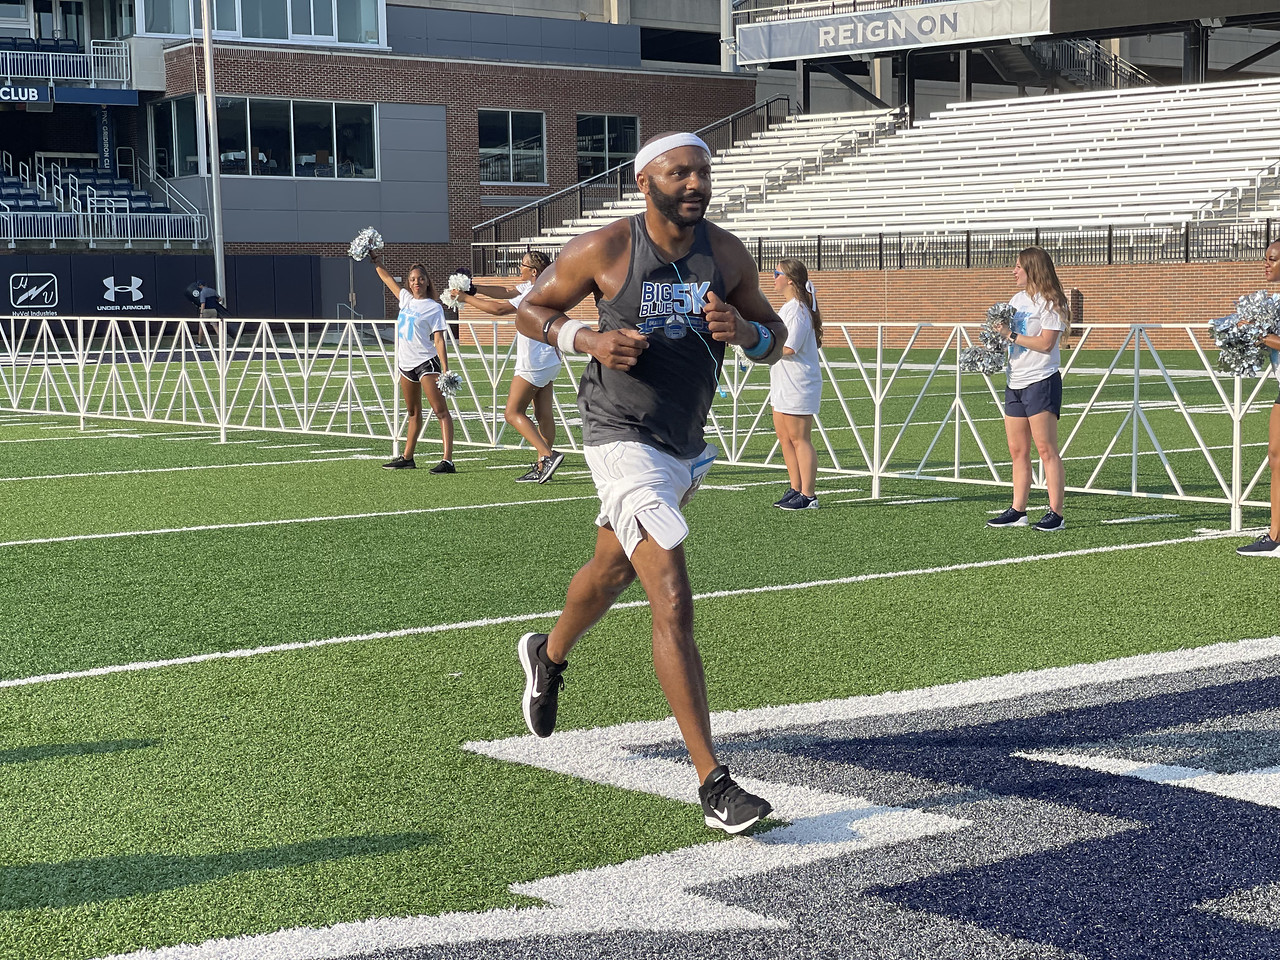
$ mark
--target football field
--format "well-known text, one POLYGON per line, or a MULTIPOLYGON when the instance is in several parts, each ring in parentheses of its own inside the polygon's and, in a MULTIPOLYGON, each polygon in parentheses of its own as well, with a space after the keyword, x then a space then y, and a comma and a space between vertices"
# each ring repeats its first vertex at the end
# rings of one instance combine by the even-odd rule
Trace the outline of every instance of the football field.
MULTIPOLYGON (((1276 853, 1280 650, 1270 568, 1232 553, 1267 520, 1264 510, 1245 509, 1245 534, 1230 534, 1223 504, 1068 493, 1065 533, 986 529, 985 520, 1008 505, 1007 489, 891 478, 873 500, 867 477, 822 473, 819 510, 790 514, 770 508, 787 483, 779 469, 718 465, 688 509, 696 625, 725 762, 776 804, 775 821, 752 839, 709 836, 649 658, 649 613, 637 585, 574 651, 555 737, 535 743, 523 727, 515 638, 552 624, 571 574, 591 555, 597 500, 580 456, 570 456, 549 485, 513 483, 531 459, 524 451, 457 447, 455 476, 378 469, 391 452, 385 440, 235 430, 225 445, 212 428, 24 414, 0 414, 0 633, 0 958, 461 956, 1204 957, 1273 957, 1280 953, 1280 881, 1276 853)), ((1189 450, 1179 476, 1189 495, 1215 487, 1180 409, 1153 401, 1147 415, 1168 450, 1189 450)), ((947 412, 946 391, 921 401, 900 469, 915 469, 947 412)), ((1007 461, 997 411, 975 377, 970 406, 992 458, 1007 461)), ((1133 380, 1113 384, 1116 412, 1076 448, 1096 458, 1118 426, 1133 380)), ((1246 419, 1250 477, 1261 456, 1265 412, 1246 419)), ((887 403, 885 421, 906 420, 912 398, 887 403)), ((751 449, 762 458, 771 443, 767 412, 751 449)), ((1065 403, 1084 403, 1099 381, 1081 379, 1065 403)), ((1218 419, 1203 439, 1215 451, 1229 441, 1218 419)), ((832 426, 836 450, 852 453, 854 438, 832 426)), ((1155 455, 1141 457, 1144 478, 1165 471, 1155 455)), ((1106 465, 1127 485, 1131 459, 1106 465)), ((987 469, 971 448, 963 469, 987 469)))

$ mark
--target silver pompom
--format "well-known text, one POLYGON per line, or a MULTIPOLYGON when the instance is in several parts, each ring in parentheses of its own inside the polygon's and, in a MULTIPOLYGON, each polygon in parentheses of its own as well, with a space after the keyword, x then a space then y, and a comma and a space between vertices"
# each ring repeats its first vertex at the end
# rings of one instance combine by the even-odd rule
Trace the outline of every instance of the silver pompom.
POLYGON ((458 292, 471 292, 474 285, 471 277, 461 273, 455 273, 449 276, 444 290, 441 295, 441 303, 448 308, 456 308, 459 302, 458 297, 458 292))
POLYGON ((1208 321, 1215 344, 1219 349, 1218 369, 1233 376, 1256 377, 1263 373, 1271 363, 1271 351, 1262 344, 1263 337, 1280 333, 1280 295, 1272 295, 1263 290, 1237 298, 1237 313, 1208 321))
POLYGON ((989 375, 998 373, 1005 369, 1006 364, 1008 340, 1000 330, 1001 326, 1011 326, 1017 312, 1008 302, 999 302, 990 307, 978 337, 979 343, 968 348, 961 353, 959 360, 961 372, 977 372, 989 375))
POLYGON ((461 377, 456 371, 448 371, 438 376, 437 386, 442 396, 448 399, 453 399, 457 394, 461 386, 461 377))
POLYGON ((365 259, 369 252, 383 249, 384 245, 383 239, 376 229, 371 226, 360 231, 351 242, 349 249, 349 254, 353 260, 358 261, 365 259))

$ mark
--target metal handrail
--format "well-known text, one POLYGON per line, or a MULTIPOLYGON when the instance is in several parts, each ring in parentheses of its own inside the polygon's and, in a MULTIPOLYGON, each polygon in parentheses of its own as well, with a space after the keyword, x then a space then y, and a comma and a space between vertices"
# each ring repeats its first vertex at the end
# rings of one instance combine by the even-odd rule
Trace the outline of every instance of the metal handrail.
POLYGON ((187 198, 177 191, 172 189, 167 180, 161 177, 157 177, 145 158, 141 156, 135 156, 135 160, 139 174, 143 177, 148 184, 156 187, 164 193, 167 204, 171 207, 182 210, 186 214, 197 216, 203 216, 202 212, 187 198))
MULTIPOLYGON (((532 232, 539 232, 543 229, 544 211, 555 204, 560 204, 573 197, 577 198, 576 208, 580 217, 587 207, 588 197, 603 189, 621 200, 629 182, 635 181, 627 176, 633 168, 633 161, 629 160, 602 173, 569 187, 473 226, 473 243, 483 243, 482 234, 487 233, 496 241, 503 226, 521 220, 529 220, 537 227, 532 232)), ((790 99, 787 95, 776 95, 699 129, 697 133, 716 151, 717 141, 728 130, 731 138, 725 147, 736 141, 737 125, 745 118, 762 114, 765 128, 771 123, 775 106, 784 103, 789 111, 790 99)))
POLYGON ((17 79, 39 80, 51 83, 59 80, 82 81, 96 87, 98 82, 129 83, 131 79, 131 61, 127 42, 119 40, 91 40, 88 53, 68 53, 44 51, 0 51, 0 74, 10 81, 17 79))
POLYGON ((1098 86, 1113 89, 1159 86, 1159 82, 1133 64, 1112 53, 1095 40, 1041 40, 1031 44, 1032 48, 1051 71, 1083 82, 1091 88, 1098 86))

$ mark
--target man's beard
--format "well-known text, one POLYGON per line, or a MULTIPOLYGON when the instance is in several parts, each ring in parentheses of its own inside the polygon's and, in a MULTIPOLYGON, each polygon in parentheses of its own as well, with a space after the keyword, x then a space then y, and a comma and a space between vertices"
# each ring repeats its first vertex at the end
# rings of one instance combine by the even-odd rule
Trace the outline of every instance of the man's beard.
MULTIPOLYGON (((709 202, 709 196, 705 194, 701 195, 701 206, 695 216, 686 216, 679 212, 680 204, 690 196, 690 192, 683 191, 671 194, 663 193, 650 179, 649 188, 649 196, 656 210, 676 226, 682 228, 693 226, 703 219, 709 202)), ((698 196, 697 192, 692 192, 693 196, 698 196)))

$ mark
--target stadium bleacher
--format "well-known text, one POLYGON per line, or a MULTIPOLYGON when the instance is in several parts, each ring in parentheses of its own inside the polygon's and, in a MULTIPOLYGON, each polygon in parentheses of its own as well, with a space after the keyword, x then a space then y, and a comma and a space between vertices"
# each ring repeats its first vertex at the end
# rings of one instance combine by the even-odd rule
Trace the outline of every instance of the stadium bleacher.
POLYGON ((109 172, 90 167, 69 169, 65 172, 75 177, 75 186, 79 193, 82 208, 89 209, 91 200, 111 200, 122 201, 128 206, 121 212, 144 213, 171 213, 170 207, 153 199, 149 193, 137 187, 129 180, 117 177, 109 172))
MULTIPOLYGON (((1280 78, 1235 82, 958 103, 891 137, 880 136, 861 149, 826 159, 821 167, 754 191, 746 187, 760 173, 808 150, 809 132, 824 129, 823 117, 797 117, 716 157, 716 194, 708 215, 743 238, 788 239, 853 237, 889 232, 917 233, 1120 225, 1174 225, 1217 216, 1245 216, 1239 197, 1259 195, 1257 216, 1280 216, 1280 197, 1266 192, 1276 181, 1280 130, 1271 120, 1280 110, 1280 78)), ((528 242, 552 245, 641 206, 637 196, 593 217, 573 221, 528 242)))
POLYGON ((0 202, 4 205, 0 211, 17 213, 57 211, 57 206, 51 201, 42 199, 34 188, 26 186, 16 177, 0 174, 0 202))

